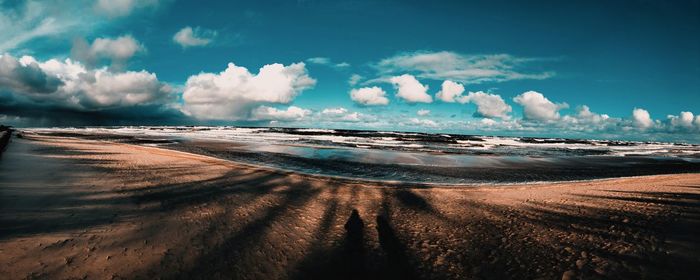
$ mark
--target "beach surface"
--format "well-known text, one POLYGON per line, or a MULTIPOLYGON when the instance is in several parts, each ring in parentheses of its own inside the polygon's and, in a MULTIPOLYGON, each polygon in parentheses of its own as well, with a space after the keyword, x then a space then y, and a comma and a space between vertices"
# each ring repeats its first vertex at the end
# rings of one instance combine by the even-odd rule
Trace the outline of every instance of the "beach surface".
POLYGON ((29 134, 12 140, 0 161, 0 278, 9 279, 383 279, 698 279, 700 264, 700 174, 659 175, 561 183, 451 187, 392 184, 304 175, 177 151, 114 142, 29 134))

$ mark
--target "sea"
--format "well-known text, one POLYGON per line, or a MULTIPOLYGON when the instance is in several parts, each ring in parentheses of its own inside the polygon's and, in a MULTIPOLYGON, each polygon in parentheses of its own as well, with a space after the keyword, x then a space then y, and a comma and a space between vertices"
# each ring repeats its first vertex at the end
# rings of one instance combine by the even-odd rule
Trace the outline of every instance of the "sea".
POLYGON ((513 184, 598 179, 659 174, 690 173, 700 172, 700 145, 675 143, 580 139, 488 136, 480 135, 440 134, 387 131, 287 128, 273 127, 141 126, 122 127, 83 127, 22 129, 32 133, 111 141, 158 147, 211 156, 233 161, 308 174, 363 180, 453 186, 496 184, 513 184))

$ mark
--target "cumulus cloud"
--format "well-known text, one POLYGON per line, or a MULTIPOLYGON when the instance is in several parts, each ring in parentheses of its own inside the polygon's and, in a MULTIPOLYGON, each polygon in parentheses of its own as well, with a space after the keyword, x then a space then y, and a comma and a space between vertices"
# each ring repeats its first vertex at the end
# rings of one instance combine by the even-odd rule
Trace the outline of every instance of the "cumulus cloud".
POLYGON ((464 93, 465 89, 463 85, 449 80, 445 80, 442 84, 441 89, 436 95, 436 98, 445 102, 453 103, 457 101, 456 99, 464 93))
POLYGON ((554 121, 530 121, 526 119, 513 119, 505 120, 483 119, 479 121, 467 121, 463 125, 463 129, 501 132, 508 131, 520 134, 550 134, 554 131, 563 136, 590 137, 595 134, 595 138, 606 138, 613 139, 617 138, 653 141, 659 140, 664 141, 697 141, 697 133, 700 129, 700 121, 698 117, 690 112, 682 112, 678 115, 669 115, 667 121, 663 122, 651 118, 649 111, 635 107, 630 118, 618 118, 594 112, 586 105, 577 107, 576 113, 562 116, 554 121), (635 133, 629 134, 632 130, 639 130, 635 133))
POLYGON ((410 118, 407 123, 404 123, 404 125, 418 126, 429 127, 433 128, 438 127, 438 125, 435 121, 428 119, 426 119, 410 118))
POLYGON ((587 122, 596 123, 602 122, 607 120, 611 118, 606 114, 599 114, 592 112, 588 106, 584 105, 583 105, 578 108, 577 117, 578 120, 583 120, 587 122))
POLYGON ((600 131, 607 132, 619 129, 620 126, 623 126, 622 119, 618 118, 612 118, 606 114, 599 114, 591 111, 590 107, 583 105, 578 107, 575 115, 566 115, 562 117, 560 122, 554 125, 564 131, 572 131, 587 132, 600 131))
POLYGON ((496 118, 506 119, 510 118, 509 114, 512 110, 511 106, 507 105, 500 95, 487 93, 479 91, 480 92, 471 92, 466 96, 460 97, 458 101, 461 103, 473 103, 477 106, 477 110, 474 115, 475 117, 496 118))
POLYGON ((692 112, 682 111, 679 116, 671 115, 668 116, 668 118, 672 127, 677 128, 692 129, 694 125, 693 123, 694 121, 694 115, 692 112))
POLYGON ((564 103, 554 103, 545 97, 541 93, 533 91, 529 91, 517 96, 513 100, 517 103, 523 106, 524 120, 541 121, 552 121, 560 118, 559 110, 566 108, 568 108, 568 104, 564 103))
POLYGON ((452 103, 457 102, 462 104, 469 103, 474 103, 477 107, 477 111, 474 115, 475 117, 496 118, 506 119, 510 117, 509 114, 512 110, 510 106, 506 104, 500 95, 485 93, 481 91, 475 92, 469 92, 468 96, 463 95, 465 89, 462 84, 448 80, 447 80, 442 83, 441 90, 436 94, 436 98, 445 102, 452 103))
POLYGON ((9 55, 0 55, 0 89, 4 89, 13 92, 37 94, 45 94, 55 92, 63 83, 58 77, 47 74, 36 61, 26 59, 24 63, 9 55))
POLYGON ((498 124, 499 122, 495 120, 488 118, 484 118, 480 120, 480 123, 485 126, 488 127, 494 126, 498 124))
POLYGON ((291 106, 285 110, 281 110, 273 107, 265 106, 261 106, 256 108, 252 112, 252 120, 258 120, 291 121, 297 121, 302 119, 311 114, 310 110, 299 108, 301 107, 291 106))
POLYGON ((156 6, 159 1, 157 0, 99 0, 95 2, 94 7, 98 12, 102 13, 111 17, 118 17, 125 16, 130 14, 137 9, 156 6))
POLYGON ((425 116, 429 115, 431 111, 429 110, 423 109, 419 109, 421 110, 418 110, 416 114, 419 116, 425 116))
POLYGON ((357 112, 350 112, 345 108, 340 107, 336 108, 326 108, 319 113, 322 120, 323 121, 346 122, 357 122, 362 119, 363 115, 357 112))
POLYGON ((79 63, 68 59, 64 61, 52 60, 41 62, 30 56, 24 56, 20 60, 8 55, 1 55, 0 60, 0 92, 6 91, 11 93, 15 101, 28 102, 45 106, 58 107, 81 111, 92 111, 123 107, 138 106, 153 104, 164 104, 173 98, 173 89, 168 85, 159 81, 155 74, 144 71, 131 71, 120 73, 114 73, 105 68, 91 70, 79 63))
POLYGON ((648 111, 644 109, 639 108, 635 108, 632 113, 632 117, 634 125, 638 128, 643 129, 641 130, 647 129, 653 126, 654 125, 654 121, 652 120, 648 111))
POLYGON ((127 61, 140 52, 142 52, 146 49, 141 44, 130 35, 126 35, 115 38, 97 38, 90 45, 85 39, 78 39, 74 41, 71 53, 74 58, 79 61, 90 67, 97 65, 102 60, 109 60, 114 68, 120 69, 124 67, 127 61))
POLYGON ((253 74, 246 68, 229 63, 227 68, 221 73, 202 73, 188 77, 183 94, 183 111, 187 114, 199 119, 220 120, 243 120, 251 118, 251 111, 261 105, 278 104, 288 104, 303 91, 316 85, 316 80, 309 76, 304 63, 297 63, 286 66, 277 63, 266 65, 259 69, 258 74, 253 74))
POLYGON ((86 98, 80 101, 82 106, 90 108, 98 108, 118 106, 131 106, 149 103, 162 98, 172 91, 170 87, 159 82, 154 74, 143 71, 137 72, 114 73, 102 70, 98 70, 93 73, 87 73, 82 76, 81 84, 75 86, 81 87, 81 90, 86 93, 86 98))
POLYGON ((541 59, 515 57, 507 54, 483 55, 467 55, 446 51, 435 52, 419 51, 417 52, 405 53, 384 59, 375 65, 381 76, 385 76, 400 73, 409 73, 423 79, 442 80, 449 80, 472 84, 487 82, 498 82, 527 79, 546 79, 553 76, 554 72, 529 73, 518 70, 529 63, 535 62, 541 59))
POLYGON ((348 112, 349 111, 345 108, 340 107, 336 108, 327 108, 321 111, 323 112, 320 112, 324 115, 342 115, 348 112))
POLYGON ((213 30, 210 30, 199 27, 194 28, 187 26, 175 33, 173 37, 173 41, 179 45, 184 48, 201 46, 205 46, 211 43, 216 36, 217 36, 217 32, 213 30))
POLYGON ((404 74, 404 75, 392 77, 390 81, 394 86, 397 90, 396 96, 401 99, 409 103, 432 103, 432 98, 427 92, 429 86, 421 84, 414 76, 408 74, 404 74))
POLYGON ((367 87, 356 89, 352 89, 350 92, 351 99, 356 103, 360 105, 367 106, 372 106, 385 105, 389 104, 389 101, 384 90, 378 87, 374 86, 375 87, 367 87))

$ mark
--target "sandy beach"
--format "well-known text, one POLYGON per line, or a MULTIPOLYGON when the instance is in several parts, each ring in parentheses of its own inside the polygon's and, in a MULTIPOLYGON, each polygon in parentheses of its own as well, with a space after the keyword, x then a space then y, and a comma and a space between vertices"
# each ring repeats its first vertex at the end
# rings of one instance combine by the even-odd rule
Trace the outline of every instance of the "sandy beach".
POLYGON ((182 152, 144 146, 53 136, 26 135, 12 139, 0 162, 0 279, 353 279, 362 278, 387 279, 693 279, 700 271, 700 174, 659 175, 564 183, 469 187, 411 186, 375 183, 301 175, 182 152))

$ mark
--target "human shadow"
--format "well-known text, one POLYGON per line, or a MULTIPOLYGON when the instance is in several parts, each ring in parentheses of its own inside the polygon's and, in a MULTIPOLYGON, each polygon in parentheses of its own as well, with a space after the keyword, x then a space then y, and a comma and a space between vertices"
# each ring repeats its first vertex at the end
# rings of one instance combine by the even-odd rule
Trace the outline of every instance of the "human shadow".
POLYGON ((380 245, 386 256, 386 265, 380 272, 381 279, 417 279, 417 277, 413 267, 409 261, 406 248, 396 235, 394 230, 388 221, 384 216, 380 215, 376 217, 376 228, 380 245))
POLYGON ((291 278, 298 279, 417 279, 415 271, 411 264, 407 249, 397 236, 395 231, 386 218, 380 215, 376 217, 376 229, 379 242, 379 250, 368 249, 365 236, 366 226, 357 209, 353 209, 344 226, 345 232, 344 237, 339 245, 329 250, 318 250, 307 256, 298 269, 298 273, 291 278))
POLYGON ((302 260, 296 269, 296 273, 290 278, 295 279, 371 279, 373 274, 366 265, 368 252, 365 247, 365 224, 361 217, 357 209, 352 209, 351 214, 343 225, 344 231, 343 237, 338 244, 330 248, 317 247, 302 260))
POLYGON ((364 231, 365 225, 357 210, 353 209, 351 214, 344 226, 346 232, 344 248, 344 253, 346 257, 348 277, 354 278, 362 276, 366 274, 364 240, 364 231))

